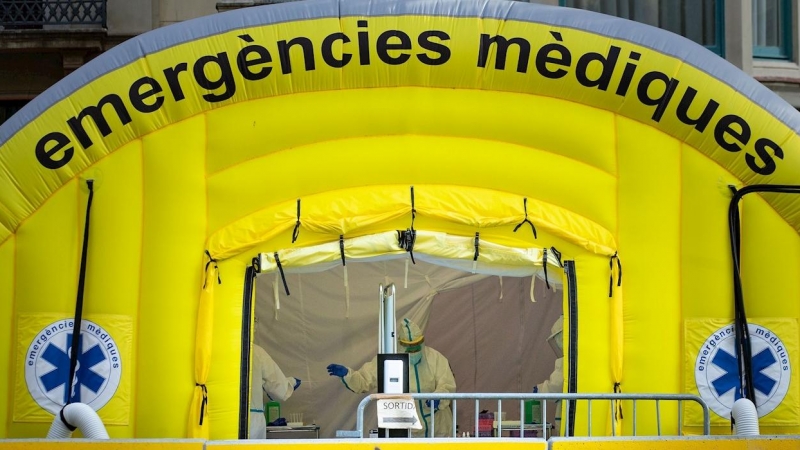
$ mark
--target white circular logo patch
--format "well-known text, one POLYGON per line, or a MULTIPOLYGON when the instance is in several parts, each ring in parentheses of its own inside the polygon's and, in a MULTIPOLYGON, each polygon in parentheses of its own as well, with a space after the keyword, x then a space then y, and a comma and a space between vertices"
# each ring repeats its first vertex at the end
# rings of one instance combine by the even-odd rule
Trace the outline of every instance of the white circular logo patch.
MULTIPOLYGON (((695 364, 695 379, 700 396, 717 415, 729 419, 733 403, 740 398, 740 381, 735 349, 735 336, 734 325, 730 324, 716 331, 708 338, 700 349, 695 364)), ((763 417, 773 411, 783 400, 787 393, 791 376, 791 370, 788 353, 781 339, 768 328, 750 323, 748 327, 751 341, 753 384, 756 396, 756 405, 759 417, 763 417)))
POLYGON ((55 414, 66 404, 69 396, 72 402, 81 402, 89 405, 95 410, 102 408, 114 395, 119 385, 122 364, 117 345, 108 332, 93 322, 83 319, 81 323, 81 332, 78 345, 78 359, 73 380, 69 380, 70 364, 74 323, 72 319, 64 319, 53 323, 41 330, 33 339, 28 349, 25 362, 25 377, 28 390, 36 402, 43 408, 55 414))

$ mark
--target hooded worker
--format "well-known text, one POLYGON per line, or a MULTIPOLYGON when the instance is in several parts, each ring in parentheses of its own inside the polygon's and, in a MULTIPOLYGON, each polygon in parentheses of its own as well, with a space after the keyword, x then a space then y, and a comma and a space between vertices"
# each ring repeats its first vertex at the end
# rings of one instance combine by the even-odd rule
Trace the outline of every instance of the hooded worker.
MULTIPOLYGON (((549 378, 540 383, 533 388, 533 393, 558 393, 563 392, 563 314, 555 322, 551 328, 551 333, 547 340, 548 343, 553 350, 557 357, 554 365, 554 369, 549 378)), ((557 399, 553 426, 558 430, 560 428, 560 400, 557 399)))
POLYGON ((264 349, 257 345, 253 345, 251 375, 250 414, 249 439, 266 439, 266 418, 264 414, 264 407, 267 399, 281 401, 286 401, 301 384, 301 379, 286 377, 280 368, 264 349))
POLYGON ((548 379, 539 384, 534 388, 534 392, 545 393, 558 393, 563 392, 563 314, 555 322, 551 328, 551 333, 547 340, 557 357, 555 361, 554 369, 548 379))
MULTIPOLYGON (((413 322, 405 317, 400 323, 398 331, 398 340, 402 350, 409 354, 409 386, 411 392, 424 393, 456 393, 456 383, 448 361, 441 353, 425 345, 422 330, 413 322)), ((436 437, 452 437, 452 413, 449 400, 418 400, 417 408, 421 414, 422 430, 412 430, 412 437, 430 437, 432 426, 436 437), (431 408, 436 421, 431 423, 431 408)), ((377 356, 355 371, 338 364, 330 364, 327 368, 330 375, 340 377, 347 388, 355 393, 374 392, 377 388, 377 356)))

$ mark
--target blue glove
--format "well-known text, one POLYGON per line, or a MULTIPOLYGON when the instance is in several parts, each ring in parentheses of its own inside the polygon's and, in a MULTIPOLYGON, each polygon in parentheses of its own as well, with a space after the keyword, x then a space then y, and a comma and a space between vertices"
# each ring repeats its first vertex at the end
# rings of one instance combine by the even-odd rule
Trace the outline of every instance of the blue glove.
POLYGON ((532 392, 534 393, 538 393, 538 386, 536 386, 534 387, 532 392))
POLYGON ((330 376, 345 377, 348 373, 348 369, 344 366, 336 364, 331 364, 326 367, 328 372, 330 376))
POLYGON ((296 380, 293 390, 297 390, 301 384, 301 380, 299 378, 295 378, 296 380))
POLYGON ((428 399, 430 400, 426 400, 426 406, 431 407, 431 403, 433 404, 432 409, 437 410, 438 410, 438 408, 440 401, 439 399, 432 400, 428 399))
POLYGON ((287 426, 287 424, 286 419, 281 417, 268 424, 268 426, 287 426))

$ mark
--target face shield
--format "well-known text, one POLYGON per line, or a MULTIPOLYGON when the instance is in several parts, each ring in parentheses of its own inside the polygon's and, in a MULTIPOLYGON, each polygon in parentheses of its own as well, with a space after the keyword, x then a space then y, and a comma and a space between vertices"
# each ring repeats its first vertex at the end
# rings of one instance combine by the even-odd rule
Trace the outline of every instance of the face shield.
POLYGON ((563 358, 563 332, 559 330, 556 334, 552 335, 547 338, 547 342, 555 354, 557 358, 563 358))
POLYGON ((553 325, 551 329, 551 334, 547 339, 547 343, 548 343, 558 359, 563 357, 563 316, 560 316, 553 325))
POLYGON ((419 327, 407 318, 401 322, 398 332, 398 341, 403 351, 409 354, 409 360, 412 365, 418 364, 421 359, 424 337, 419 327))

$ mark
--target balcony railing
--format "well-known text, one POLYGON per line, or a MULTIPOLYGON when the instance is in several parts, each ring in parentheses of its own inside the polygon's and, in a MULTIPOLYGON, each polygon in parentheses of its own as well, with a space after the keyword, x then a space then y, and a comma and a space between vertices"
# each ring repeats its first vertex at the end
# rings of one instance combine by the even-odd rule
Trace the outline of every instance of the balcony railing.
POLYGON ((0 0, 0 27, 8 29, 40 29, 46 26, 71 25, 88 25, 106 27, 107 8, 107 0, 0 0))

